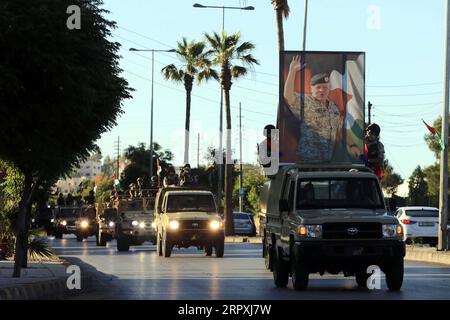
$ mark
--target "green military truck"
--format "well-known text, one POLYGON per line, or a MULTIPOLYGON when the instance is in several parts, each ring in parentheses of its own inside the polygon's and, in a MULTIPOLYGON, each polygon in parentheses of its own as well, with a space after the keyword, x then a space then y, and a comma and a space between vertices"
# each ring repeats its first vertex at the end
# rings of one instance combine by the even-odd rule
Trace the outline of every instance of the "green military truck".
POLYGON ((170 257, 174 247, 183 248, 187 248, 191 246, 195 246, 200 250, 204 250, 206 256, 211 256, 214 248, 216 257, 223 257, 224 253, 224 227, 223 222, 217 210, 213 193, 210 191, 199 188, 181 187, 168 187, 160 189, 156 197, 155 206, 155 222, 157 237, 156 243, 157 247, 157 252, 159 256, 170 257))
POLYGON ((405 245, 403 241, 403 229, 396 218, 387 214, 385 203, 378 179, 371 171, 363 166, 351 165, 304 165, 294 164, 281 166, 277 174, 271 177, 270 182, 266 183, 261 194, 261 202, 263 222, 263 254, 267 266, 273 273, 274 284, 278 287, 285 287, 291 276, 293 287, 297 290, 305 290, 308 286, 309 273, 318 273, 322 276, 325 272, 336 274, 343 272, 346 277, 355 276, 358 286, 365 286, 370 275, 367 272, 369 266, 377 266, 385 273, 387 286, 391 290, 400 290, 403 282, 405 245))

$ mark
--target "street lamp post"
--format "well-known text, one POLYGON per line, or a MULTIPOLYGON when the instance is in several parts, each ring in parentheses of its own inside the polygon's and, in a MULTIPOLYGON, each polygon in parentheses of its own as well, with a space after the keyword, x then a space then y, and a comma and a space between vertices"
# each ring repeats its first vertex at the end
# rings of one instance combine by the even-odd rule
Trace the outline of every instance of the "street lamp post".
MULTIPOLYGON (((207 6, 197 3, 192 6, 195 8, 205 8, 222 9, 222 38, 225 29, 224 25, 225 17, 225 9, 238 10, 244 10, 251 11, 255 9, 253 6, 240 7, 226 6, 207 6)), ((223 157, 222 149, 223 131, 223 90, 221 86, 220 108, 220 112, 219 135, 219 153, 221 161, 220 162, 221 164, 223 157)), ((221 200, 222 196, 221 196, 223 184, 222 168, 219 163, 218 180, 217 202, 221 207, 221 200)))
POLYGON ((166 50, 146 49, 140 49, 130 48, 129 51, 138 52, 152 51, 152 59, 151 86, 151 105, 150 126, 150 179, 152 178, 153 174, 153 102, 154 80, 154 52, 175 52, 175 49, 166 50))

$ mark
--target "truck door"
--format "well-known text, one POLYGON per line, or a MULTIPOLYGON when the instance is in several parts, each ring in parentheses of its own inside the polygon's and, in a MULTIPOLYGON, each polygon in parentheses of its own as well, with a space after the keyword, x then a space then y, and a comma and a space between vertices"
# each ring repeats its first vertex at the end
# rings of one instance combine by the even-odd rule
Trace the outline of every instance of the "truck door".
POLYGON ((286 183, 283 195, 283 199, 287 202, 287 206, 286 211, 281 212, 281 235, 280 239, 285 250, 290 248, 289 247, 290 223, 290 216, 293 212, 294 204, 295 180, 291 175, 286 183))

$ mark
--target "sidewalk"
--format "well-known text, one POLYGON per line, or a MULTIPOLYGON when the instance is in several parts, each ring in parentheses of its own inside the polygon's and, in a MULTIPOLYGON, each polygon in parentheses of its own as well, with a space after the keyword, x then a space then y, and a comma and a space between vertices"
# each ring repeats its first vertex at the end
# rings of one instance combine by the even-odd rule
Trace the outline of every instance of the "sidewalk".
POLYGON ((258 236, 253 237, 247 236, 226 236, 225 239, 225 243, 262 243, 262 238, 258 236))
POLYGON ((435 247, 429 247, 414 245, 407 245, 405 260, 424 262, 433 263, 445 264, 450 265, 450 251, 437 251, 435 247))
POLYGON ((74 289, 70 291, 67 287, 67 279, 71 274, 65 273, 69 264, 61 260, 56 257, 53 261, 37 262, 30 262, 27 269, 21 269, 21 278, 12 278, 14 263, 13 261, 0 261, 0 300, 17 300, 40 299, 49 299, 53 300, 62 299, 79 294, 87 292, 91 290, 91 277, 82 272, 81 281, 81 290, 74 289))

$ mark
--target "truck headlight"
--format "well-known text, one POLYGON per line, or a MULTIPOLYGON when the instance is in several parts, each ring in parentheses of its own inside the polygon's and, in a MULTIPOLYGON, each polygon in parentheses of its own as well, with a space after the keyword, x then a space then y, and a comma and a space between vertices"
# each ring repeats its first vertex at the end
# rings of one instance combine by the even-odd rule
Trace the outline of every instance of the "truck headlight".
POLYGON ((145 229, 145 222, 140 222, 139 224, 139 228, 143 229, 144 227, 145 229))
POLYGON ((110 227, 114 227, 115 225, 116 224, 112 221, 110 221, 108 225, 110 227))
POLYGON ((220 229, 221 225, 221 222, 216 220, 213 220, 212 222, 211 220, 209 225, 212 230, 216 230, 220 229))
POLYGON ((322 225, 300 225, 298 228, 298 234, 303 237, 316 238, 322 238, 322 225))
POLYGON ((63 220, 59 223, 63 226, 66 226, 67 225, 67 221, 65 220, 63 220))
POLYGON ((154 222, 152 222, 151 227, 154 229, 156 229, 156 223, 154 222))
POLYGON ((388 238, 402 238, 403 236, 403 227, 399 224, 385 224, 382 226, 383 236, 383 237, 388 238))
POLYGON ((88 221, 84 220, 83 221, 82 220, 80 224, 81 228, 82 228, 84 229, 88 227, 89 225, 88 221))
POLYGON ((179 222, 175 220, 171 221, 169 223, 169 228, 172 230, 177 230, 179 227, 179 222))
POLYGON ((132 226, 134 226, 135 227, 139 225, 139 222, 135 220, 133 221, 132 222, 132 226))
POLYGON ((51 219, 51 223, 55 222, 54 221, 54 219, 51 219))

